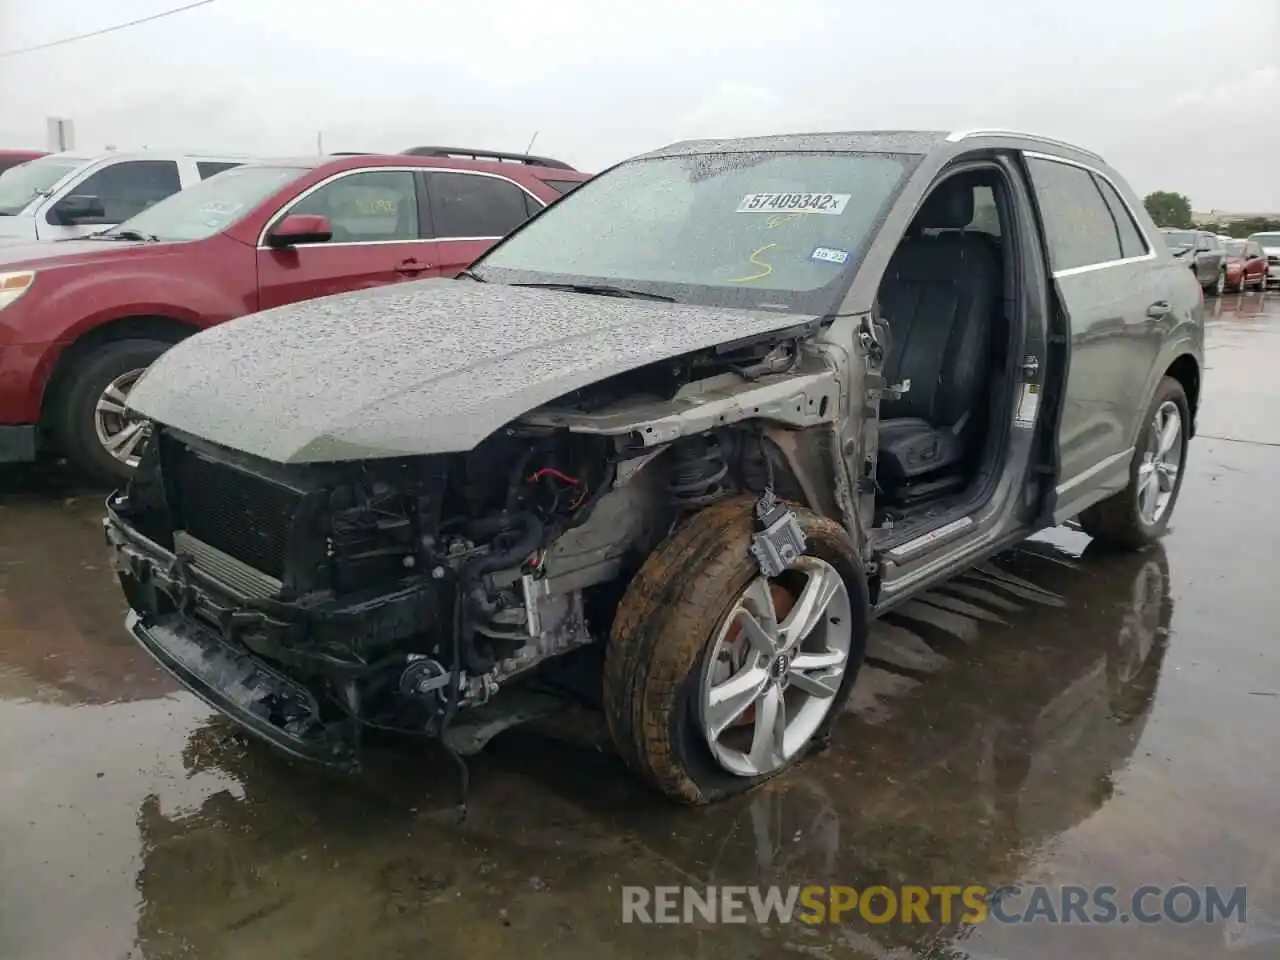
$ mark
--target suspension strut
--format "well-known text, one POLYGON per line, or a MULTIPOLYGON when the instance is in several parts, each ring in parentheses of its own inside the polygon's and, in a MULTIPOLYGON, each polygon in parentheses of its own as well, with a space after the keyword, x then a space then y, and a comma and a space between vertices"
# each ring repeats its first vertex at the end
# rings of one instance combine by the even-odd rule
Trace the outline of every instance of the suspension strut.
POLYGON ((718 500, 728 492, 722 482, 728 471, 728 465, 722 453, 719 442, 714 436, 697 436, 678 440, 672 446, 670 454, 672 458, 671 472, 666 488, 667 495, 674 504, 686 508, 699 508, 718 500))

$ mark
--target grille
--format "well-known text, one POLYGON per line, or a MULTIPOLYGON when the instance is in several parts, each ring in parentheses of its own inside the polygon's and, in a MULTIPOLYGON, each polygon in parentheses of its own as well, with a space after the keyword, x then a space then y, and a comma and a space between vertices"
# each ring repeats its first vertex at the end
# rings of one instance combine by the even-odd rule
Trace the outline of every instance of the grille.
POLYGON ((283 579, 290 529, 301 498, 294 491, 225 464, 210 460, 180 445, 175 445, 169 464, 170 486, 176 500, 177 525, 202 542, 271 577, 283 579))

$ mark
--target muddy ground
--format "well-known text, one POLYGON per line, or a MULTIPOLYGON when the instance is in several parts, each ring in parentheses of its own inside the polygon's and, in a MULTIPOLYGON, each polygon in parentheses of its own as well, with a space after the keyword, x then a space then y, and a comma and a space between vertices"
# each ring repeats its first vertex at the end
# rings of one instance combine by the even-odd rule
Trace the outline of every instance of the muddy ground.
POLYGON ((473 764, 468 822, 456 825, 457 775, 445 758, 413 747, 383 747, 359 778, 338 778, 287 763, 242 738, 154 667, 122 630, 123 605, 107 568, 98 520, 100 496, 57 470, 9 472, 0 485, 0 959, 293 958, 722 957, 1280 957, 1280 594, 1273 561, 1280 543, 1280 293, 1212 300, 1204 409, 1172 530, 1162 547, 1132 558, 1101 555, 1073 530, 1055 530, 905 607, 877 626, 869 660, 832 749, 754 795, 710 809, 678 809, 640 788, 596 742, 597 718, 576 713, 560 723, 573 736, 510 733, 473 764), (645 927, 620 923, 622 884, 996 884, 1247 885, 1247 923, 1060 926, 956 923, 645 927))

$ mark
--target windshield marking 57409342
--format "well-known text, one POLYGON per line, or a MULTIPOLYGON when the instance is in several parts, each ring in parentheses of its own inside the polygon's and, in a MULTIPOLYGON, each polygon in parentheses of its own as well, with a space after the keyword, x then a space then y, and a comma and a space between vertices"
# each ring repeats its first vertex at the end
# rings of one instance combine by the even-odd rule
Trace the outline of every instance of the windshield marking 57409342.
POLYGON ((764 213, 793 212, 814 213, 832 215, 841 215, 852 194, 796 192, 798 193, 755 193, 744 196, 735 211, 739 213, 751 212, 764 213))

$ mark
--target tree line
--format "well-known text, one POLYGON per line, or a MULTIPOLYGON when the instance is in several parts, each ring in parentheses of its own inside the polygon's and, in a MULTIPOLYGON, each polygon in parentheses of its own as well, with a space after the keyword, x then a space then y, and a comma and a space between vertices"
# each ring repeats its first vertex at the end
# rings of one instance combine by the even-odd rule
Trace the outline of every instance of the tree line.
POLYGON ((1144 197, 1144 206, 1154 222, 1161 227, 1184 229, 1197 228, 1224 235, 1243 238, 1261 232, 1280 231, 1280 219, 1259 216, 1225 222, 1194 224, 1190 199, 1185 195, 1168 191, 1155 191, 1144 197))

